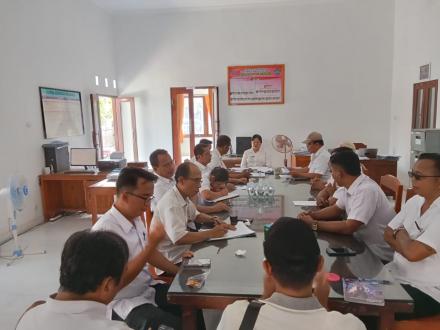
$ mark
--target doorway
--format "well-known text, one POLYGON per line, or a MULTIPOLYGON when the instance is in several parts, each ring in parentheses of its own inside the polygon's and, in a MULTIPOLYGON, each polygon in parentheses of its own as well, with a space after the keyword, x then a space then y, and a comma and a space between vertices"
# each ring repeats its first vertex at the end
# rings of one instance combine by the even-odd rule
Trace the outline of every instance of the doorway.
POLYGON ((112 153, 117 152, 123 153, 127 161, 138 161, 137 133, 136 128, 135 106, 133 97, 119 97, 95 94, 91 94, 93 132, 92 136, 93 140, 93 144, 97 151, 99 159, 109 158, 112 153))
POLYGON ((431 81, 422 82, 414 84, 413 89, 413 101, 412 124, 412 129, 436 128, 437 97, 438 93, 438 80, 433 80, 431 81))
POLYGON ((219 130, 218 97, 218 87, 207 86, 209 87, 186 88, 188 87, 171 88, 171 101, 173 144, 173 156, 176 163, 179 164, 186 160, 190 159, 193 155, 194 146, 198 144, 201 139, 208 139, 215 143, 219 130))

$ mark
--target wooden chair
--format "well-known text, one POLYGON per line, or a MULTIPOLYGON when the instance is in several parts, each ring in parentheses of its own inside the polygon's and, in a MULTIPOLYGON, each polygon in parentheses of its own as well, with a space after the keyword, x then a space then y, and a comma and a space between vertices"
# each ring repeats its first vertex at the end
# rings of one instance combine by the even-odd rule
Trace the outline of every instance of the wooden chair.
POLYGON ((43 300, 39 300, 37 301, 36 301, 29 306, 23 313, 20 317, 18 321, 17 322, 17 326, 21 320, 26 313, 27 312, 33 308, 45 303, 47 302, 43 300))
POLYGON ((394 208, 396 213, 400 212, 402 201, 403 190, 403 186, 400 182, 395 176, 388 174, 380 177, 380 185, 382 189, 387 195, 390 191, 391 192, 394 198, 395 202, 395 206, 394 208))
POLYGON ((420 319, 400 321, 396 321, 392 327, 391 330, 436 330, 440 329, 440 314, 435 316, 422 318, 420 319))
POLYGON ((406 192, 405 202, 409 200, 411 198, 416 195, 415 190, 414 192, 414 188, 408 188, 407 187, 406 192))
POLYGON ((363 143, 353 143, 355 146, 356 150, 359 149, 363 148, 367 148, 367 145, 363 143))

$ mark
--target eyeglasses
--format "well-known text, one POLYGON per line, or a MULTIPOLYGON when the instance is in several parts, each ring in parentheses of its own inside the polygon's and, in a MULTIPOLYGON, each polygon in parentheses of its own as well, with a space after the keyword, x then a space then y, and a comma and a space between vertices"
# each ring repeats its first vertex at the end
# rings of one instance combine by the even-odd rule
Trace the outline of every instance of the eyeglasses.
POLYGON ((408 171, 408 175, 410 178, 414 178, 416 180, 420 180, 424 178, 435 177, 433 178, 437 177, 440 177, 440 175, 424 175, 418 174, 412 171, 408 171))
POLYGON ((145 203, 147 203, 154 199, 154 196, 150 196, 146 197, 130 192, 127 192, 127 194, 128 194, 141 199, 144 200, 145 203))
POLYGON ((196 183, 200 183, 202 180, 202 178, 187 178, 187 179, 192 181, 196 183))

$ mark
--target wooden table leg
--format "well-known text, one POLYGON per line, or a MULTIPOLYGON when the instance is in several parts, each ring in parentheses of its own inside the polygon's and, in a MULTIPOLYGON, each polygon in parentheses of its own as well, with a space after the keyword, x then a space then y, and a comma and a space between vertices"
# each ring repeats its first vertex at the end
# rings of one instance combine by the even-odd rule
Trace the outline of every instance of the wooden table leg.
POLYGON ((395 320, 394 317, 394 311, 386 309, 382 311, 381 311, 379 315, 379 325, 378 329, 381 330, 390 330, 395 320))
POLYGON ((195 309, 191 306, 182 306, 182 320, 183 330, 197 330, 197 310, 195 309))
POLYGON ((93 190, 89 190, 90 196, 90 207, 92 218, 92 224, 95 224, 96 220, 97 222, 98 209, 96 192, 93 190))

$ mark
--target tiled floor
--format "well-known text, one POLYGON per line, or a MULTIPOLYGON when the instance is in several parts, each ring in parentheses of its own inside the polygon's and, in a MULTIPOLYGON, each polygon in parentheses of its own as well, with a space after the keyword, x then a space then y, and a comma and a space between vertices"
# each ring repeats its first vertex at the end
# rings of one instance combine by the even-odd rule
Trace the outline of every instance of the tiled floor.
MULTIPOLYGON (((10 266, 6 266, 8 260, 0 259, 0 330, 13 330, 18 319, 25 309, 32 303, 37 300, 45 299, 48 295, 57 291, 60 260, 60 255, 65 241, 73 232, 89 228, 91 224, 90 216, 83 214, 64 217, 53 223, 46 223, 20 235, 19 241, 25 253, 46 250, 47 254, 39 255, 30 255, 18 260, 10 266)), ((221 315, 220 311, 204 311, 205 320, 207 329, 215 329, 221 315)), ((13 241, 0 246, 0 255, 10 255, 13 250, 13 241)))

